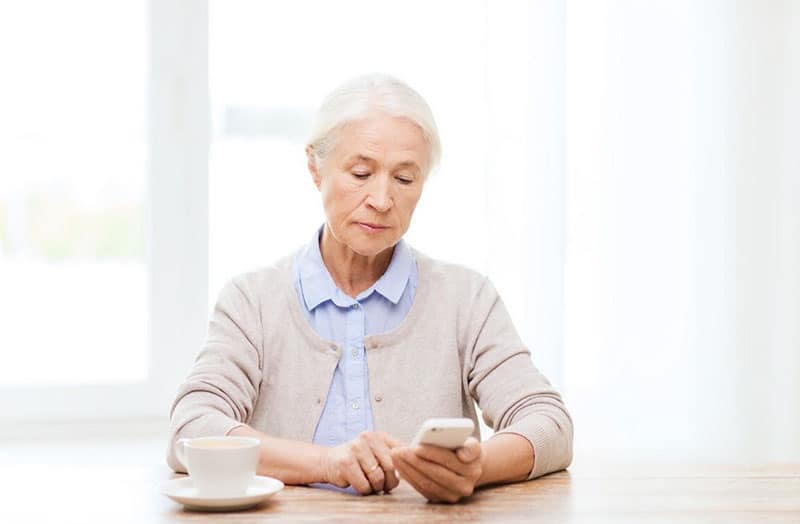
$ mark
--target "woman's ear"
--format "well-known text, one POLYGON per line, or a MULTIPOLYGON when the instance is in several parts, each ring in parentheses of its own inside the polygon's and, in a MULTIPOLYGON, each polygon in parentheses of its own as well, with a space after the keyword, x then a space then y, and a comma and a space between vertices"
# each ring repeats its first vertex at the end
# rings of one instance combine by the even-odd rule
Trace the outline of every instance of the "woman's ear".
POLYGON ((321 181, 321 177, 319 171, 318 160, 316 155, 313 150, 312 146, 307 146, 305 150, 307 157, 307 166, 316 187, 320 190, 321 181))

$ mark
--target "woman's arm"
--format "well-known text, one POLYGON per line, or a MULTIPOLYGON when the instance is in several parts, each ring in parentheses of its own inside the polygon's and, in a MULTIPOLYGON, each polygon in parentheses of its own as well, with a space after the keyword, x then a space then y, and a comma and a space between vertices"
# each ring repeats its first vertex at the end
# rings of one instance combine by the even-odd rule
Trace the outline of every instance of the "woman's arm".
POLYGON ((171 410, 167 462, 177 472, 185 471, 184 465, 178 461, 175 452, 175 442, 179 439, 228 434, 232 429, 245 423, 252 415, 262 377, 263 356, 258 303, 256 299, 246 292, 246 287, 237 278, 230 281, 223 287, 210 319, 207 339, 204 347, 197 357, 186 379, 179 388, 171 410))
POLYGON ((247 426, 238 426, 230 431, 228 435, 254 437, 260 439, 261 443, 257 473, 277 478, 287 484, 329 483, 341 487, 351 486, 361 494, 388 492, 396 487, 399 482, 396 476, 390 449, 399 445, 397 441, 384 432, 364 432, 358 437, 337 447, 325 447, 304 442, 272 437, 247 426))
MULTIPOLYGON (((572 420, 559 393, 533 364, 530 352, 520 338, 504 305, 496 290, 487 278, 474 298, 465 343, 467 354, 465 361, 464 375, 470 396, 477 401, 485 421, 495 432, 494 440, 504 434, 526 439, 532 465, 526 478, 530 479, 567 468, 572 459, 573 427, 572 420)), ((525 449, 519 441, 517 450, 525 449)), ((490 442, 486 445, 501 445, 490 442)), ((493 482, 490 471, 489 482, 493 482)))
POLYGON ((533 469, 535 461, 535 451, 529 441, 524 437, 511 433, 501 433, 481 444, 483 459, 481 475, 477 482, 477 486, 500 483, 521 481, 527 479, 533 469))
POLYGON ((429 500, 455 502, 471 494, 476 486, 525 480, 566 468, 572 460, 572 421, 558 393, 533 365, 529 351, 521 341, 497 292, 488 280, 484 280, 472 300, 462 339, 465 349, 464 380, 471 397, 477 400, 485 420, 497 433, 481 446, 474 438, 455 452, 429 446, 395 449, 393 455, 401 476, 429 500))
POLYGON ((229 435, 236 436, 255 437, 261 441, 257 474, 269 476, 279 479, 287 484, 304 484, 328 482, 323 473, 323 464, 326 451, 324 447, 304 442, 272 437, 247 426, 238 426, 230 431, 229 435))

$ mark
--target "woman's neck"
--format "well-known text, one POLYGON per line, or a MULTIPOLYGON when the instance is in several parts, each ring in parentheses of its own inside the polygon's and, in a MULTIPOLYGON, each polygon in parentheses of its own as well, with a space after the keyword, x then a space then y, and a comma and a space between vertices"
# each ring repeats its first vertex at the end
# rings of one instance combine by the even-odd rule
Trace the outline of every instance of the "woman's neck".
POLYGON ((355 252, 348 246, 336 240, 330 232, 327 225, 323 228, 323 233, 320 242, 320 250, 323 261, 338 288, 349 296, 353 298, 370 287, 381 277, 388 267, 391 260, 394 248, 389 248, 373 256, 364 256, 355 252))

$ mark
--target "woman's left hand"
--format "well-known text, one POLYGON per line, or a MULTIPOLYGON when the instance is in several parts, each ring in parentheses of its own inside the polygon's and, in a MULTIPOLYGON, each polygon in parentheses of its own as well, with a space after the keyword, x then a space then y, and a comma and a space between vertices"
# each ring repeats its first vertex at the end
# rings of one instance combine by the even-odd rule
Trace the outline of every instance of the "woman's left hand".
POLYGON ((398 447, 391 450, 391 455, 396 468, 404 479, 431 502, 445 502, 454 503, 471 495, 482 473, 483 454, 481 444, 474 438, 470 436, 462 447, 452 450, 424 444, 412 447, 398 447))

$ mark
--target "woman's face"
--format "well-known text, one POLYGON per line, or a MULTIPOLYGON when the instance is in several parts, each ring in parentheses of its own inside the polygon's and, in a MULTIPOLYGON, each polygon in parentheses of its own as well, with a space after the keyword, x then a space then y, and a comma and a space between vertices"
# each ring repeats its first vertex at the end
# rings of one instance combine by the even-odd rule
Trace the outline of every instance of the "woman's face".
POLYGON ((423 188, 424 176, 428 168, 429 149, 419 126, 406 119, 379 113, 343 126, 336 136, 334 147, 319 164, 315 164, 313 157, 309 157, 309 169, 317 187, 321 192, 327 224, 335 240, 362 256, 373 256, 395 245, 406 232, 423 188))

